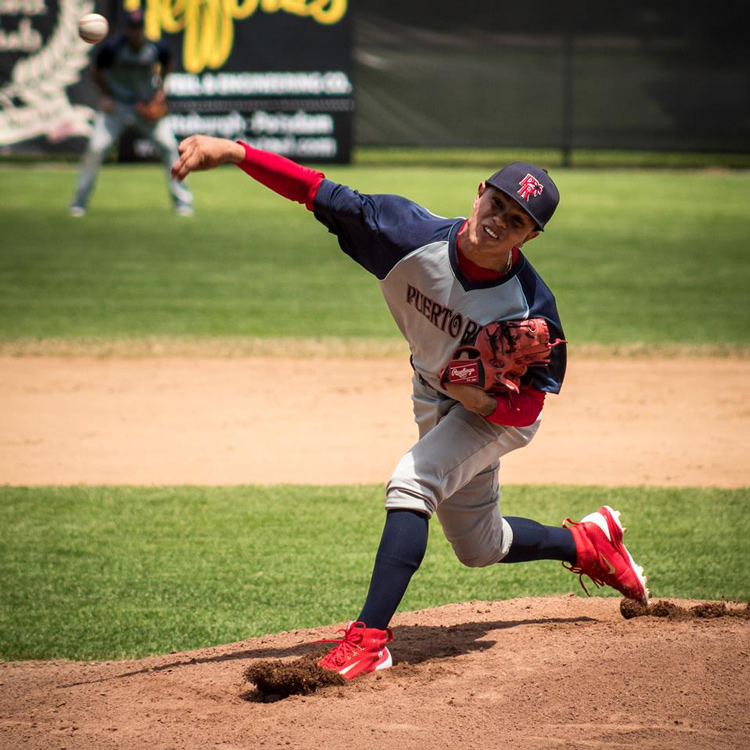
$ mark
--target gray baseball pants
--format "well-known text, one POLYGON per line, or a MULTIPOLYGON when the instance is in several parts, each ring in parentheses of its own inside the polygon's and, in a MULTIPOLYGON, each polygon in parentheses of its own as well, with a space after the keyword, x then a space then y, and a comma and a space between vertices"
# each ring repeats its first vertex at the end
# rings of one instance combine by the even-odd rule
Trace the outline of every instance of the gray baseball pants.
POLYGON ((538 429, 541 419, 528 427, 518 428, 495 425, 466 410, 462 405, 426 384, 415 374, 413 381, 413 399, 415 419, 419 429, 419 440, 399 462, 386 488, 386 509, 409 509, 422 512, 429 516, 436 512, 446 536, 459 560, 469 567, 482 567, 498 563, 509 551, 513 536, 511 528, 500 512, 498 474, 501 456, 529 443, 538 429))

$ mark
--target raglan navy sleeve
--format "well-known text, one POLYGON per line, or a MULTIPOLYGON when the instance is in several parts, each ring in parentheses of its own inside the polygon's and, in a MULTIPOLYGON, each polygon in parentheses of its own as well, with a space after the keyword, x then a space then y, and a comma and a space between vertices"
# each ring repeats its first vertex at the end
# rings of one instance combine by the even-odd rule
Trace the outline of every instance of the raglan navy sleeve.
POLYGON ((567 367, 567 351, 564 334, 554 296, 538 274, 527 261, 518 276, 529 304, 529 318, 543 318, 547 322, 551 343, 558 341, 562 342, 552 347, 549 365, 545 367, 529 367, 524 380, 540 391, 556 394, 560 392, 567 367))
POLYGON ((385 194, 373 195, 362 194, 343 185, 324 179, 316 193, 313 209, 316 217, 333 234, 337 236, 341 249, 367 270, 382 280, 401 259, 417 248, 446 238, 457 219, 448 219, 436 216, 421 206, 401 196, 385 194))
POLYGON ((550 335, 550 343, 560 342, 551 349, 550 361, 548 367, 530 367, 529 371, 531 378, 531 382, 536 389, 544 392, 556 394, 560 392, 567 367, 567 351, 561 326, 555 311, 554 316, 546 315, 539 315, 547 321, 550 335))

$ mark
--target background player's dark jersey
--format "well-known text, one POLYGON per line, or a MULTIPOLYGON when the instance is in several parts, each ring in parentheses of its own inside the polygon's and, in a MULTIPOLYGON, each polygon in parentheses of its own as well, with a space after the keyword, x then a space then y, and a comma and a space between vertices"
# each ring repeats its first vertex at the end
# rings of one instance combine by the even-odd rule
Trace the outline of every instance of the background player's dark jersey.
POLYGON ((148 39, 139 50, 133 49, 124 35, 118 35, 103 44, 96 57, 96 66, 104 72, 112 97, 116 100, 128 104, 151 99, 156 89, 154 77, 160 65, 163 74, 170 64, 171 54, 166 46, 148 39))

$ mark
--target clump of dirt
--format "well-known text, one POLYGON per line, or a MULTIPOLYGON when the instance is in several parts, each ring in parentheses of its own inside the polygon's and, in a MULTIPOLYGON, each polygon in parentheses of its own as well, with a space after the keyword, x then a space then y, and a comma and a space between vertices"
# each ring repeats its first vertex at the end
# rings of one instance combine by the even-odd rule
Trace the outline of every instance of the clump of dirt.
POLYGON ((725 616, 731 613, 727 609, 726 604, 722 602, 710 602, 697 605, 691 608, 694 617, 707 619, 712 618, 716 618, 725 616))
POLYGON ((634 600, 623 598, 620 602, 620 612, 624 619, 632 619, 636 617, 644 616, 648 615, 648 607, 634 600))
POLYGON ((647 614, 651 616, 665 618, 674 621, 687 620, 691 619, 691 612, 683 607, 677 605, 672 602, 666 601, 656 601, 648 607, 647 614))
POLYGON ((254 689, 241 695, 246 700, 256 702, 273 702, 294 695, 308 695, 324 687, 346 684, 346 680, 338 673, 320 668, 317 663, 321 655, 311 654, 292 661, 266 660, 255 663, 246 669, 244 675, 247 681, 254 685, 254 689))
POLYGON ((724 602, 707 602, 693 606, 688 609, 664 600, 654 602, 646 606, 638 602, 628 599, 622 599, 620 603, 620 611, 625 620, 643 616, 648 616, 664 618, 673 621, 696 619, 712 619, 726 617, 735 617, 750 619, 750 603, 743 608, 730 607, 724 602))

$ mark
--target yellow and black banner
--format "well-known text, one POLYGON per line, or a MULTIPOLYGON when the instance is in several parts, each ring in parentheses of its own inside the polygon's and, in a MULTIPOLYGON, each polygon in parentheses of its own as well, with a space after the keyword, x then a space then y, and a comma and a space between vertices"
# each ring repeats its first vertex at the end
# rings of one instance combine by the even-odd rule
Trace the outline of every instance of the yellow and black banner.
MULTIPOLYGON (((352 47, 348 0, 124 0, 124 10, 143 10, 147 37, 168 44, 177 67, 166 81, 172 127, 179 139, 197 133, 244 140, 255 146, 301 161, 348 162, 351 156, 354 95, 351 72, 352 47)), ((155 154, 149 141, 133 141, 131 150, 126 139, 120 152, 123 159, 155 154)))
MULTIPOLYGON (((301 161, 348 162, 351 156, 354 101, 349 0, 96 0, 0 0, 0 153, 80 152, 84 148, 99 97, 87 67, 99 48, 83 43, 76 34, 77 19, 93 10, 108 17, 114 35, 118 33, 127 11, 143 11, 146 36, 169 47, 175 71, 166 79, 171 124, 179 140, 195 132, 241 140, 301 161)), ((120 156, 124 159, 152 158, 154 144, 127 134, 121 141, 120 156)))

